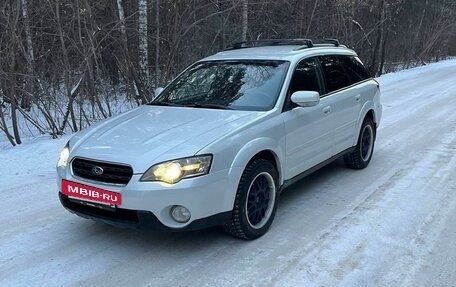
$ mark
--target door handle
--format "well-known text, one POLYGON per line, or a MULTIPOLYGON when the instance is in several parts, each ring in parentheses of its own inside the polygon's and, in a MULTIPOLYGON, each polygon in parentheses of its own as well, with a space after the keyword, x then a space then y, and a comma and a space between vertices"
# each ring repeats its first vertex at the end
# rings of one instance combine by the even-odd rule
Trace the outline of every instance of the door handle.
POLYGON ((360 102, 361 98, 361 95, 356 95, 355 97, 355 101, 358 102, 360 102))
POLYGON ((331 106, 327 106, 322 109, 322 110, 324 114, 329 114, 331 111, 331 106))

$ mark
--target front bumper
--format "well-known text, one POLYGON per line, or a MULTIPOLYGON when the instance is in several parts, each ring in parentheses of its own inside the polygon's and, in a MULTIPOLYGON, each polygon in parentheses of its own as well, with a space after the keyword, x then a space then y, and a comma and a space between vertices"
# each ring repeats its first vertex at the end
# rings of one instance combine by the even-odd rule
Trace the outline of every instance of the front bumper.
POLYGON ((79 216, 105 222, 114 225, 118 225, 144 229, 167 230, 191 230, 224 224, 231 214, 239 180, 242 172, 242 168, 233 168, 211 173, 207 175, 193 178, 185 179, 174 185, 167 185, 157 182, 140 182, 141 174, 135 174, 127 185, 123 186, 94 182, 73 176, 70 169, 58 169, 57 183, 60 191, 62 190, 62 179, 87 185, 122 194, 122 204, 117 207, 114 212, 109 210, 102 210, 71 201, 64 195, 59 192, 59 196, 63 206, 79 216), (177 204, 186 207, 191 213, 191 217, 188 223, 180 223, 173 220, 170 214, 170 209, 177 204))
POLYGON ((81 217, 105 223, 119 227, 125 227, 135 229, 143 229, 159 231, 186 231, 197 230, 225 224, 231 217, 231 211, 219 213, 208 217, 195 220, 189 224, 181 228, 172 228, 162 224, 152 212, 141 210, 133 210, 118 208, 112 211, 89 206, 70 201, 67 196, 59 192, 60 203, 69 211, 81 217))

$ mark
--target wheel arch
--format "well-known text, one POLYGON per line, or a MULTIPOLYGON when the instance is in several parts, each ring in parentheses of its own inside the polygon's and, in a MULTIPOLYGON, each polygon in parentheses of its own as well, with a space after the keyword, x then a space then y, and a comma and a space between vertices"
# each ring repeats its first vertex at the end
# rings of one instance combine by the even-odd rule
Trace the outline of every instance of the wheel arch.
POLYGON ((375 112, 373 109, 369 109, 366 114, 364 118, 363 117, 363 121, 367 118, 371 119, 374 125, 374 140, 375 140, 377 132, 377 120, 375 112))
POLYGON ((278 175, 279 185, 281 185, 283 180, 282 176, 283 172, 282 167, 283 169, 282 162, 283 156, 278 144, 272 139, 268 138, 261 138, 252 141, 246 144, 237 154, 234 159, 231 167, 242 167, 242 171, 252 162, 257 159, 261 158, 269 161, 273 164, 277 171, 278 175))
POLYGON ((375 128, 377 128, 377 122, 375 112, 373 109, 369 109, 363 119, 363 122, 366 118, 370 118, 375 125, 375 128))
POLYGON ((366 103, 362 109, 362 111, 358 120, 355 139, 353 143, 353 146, 357 144, 358 139, 360 130, 363 123, 366 118, 370 118, 374 124, 375 131, 374 132, 374 136, 376 136, 377 122, 378 124, 377 116, 373 106, 366 103))
MULTIPOLYGON (((260 145, 250 142, 248 145, 244 146, 235 158, 233 169, 240 171, 240 180, 239 187, 242 183, 242 188, 237 190, 233 203, 233 213, 230 221, 224 226, 224 230, 234 236, 243 239, 254 239, 259 237, 266 233, 274 218, 277 207, 277 199, 279 187, 275 188, 273 205, 268 205, 267 210, 268 217, 261 218, 256 224, 261 224, 258 226, 253 226, 249 220, 248 209, 248 199, 251 185, 256 178, 254 173, 258 171, 257 167, 248 165, 255 162, 270 170, 273 168, 265 164, 264 160, 271 163, 275 168, 280 178, 280 163, 279 156, 273 147, 260 145), (262 161, 257 160, 262 159, 262 161)), ((268 140, 264 139, 259 141, 264 143, 268 140)), ((257 177, 261 173, 256 173, 257 177)), ((272 204, 269 200, 267 204, 272 204)))
POLYGON ((247 166, 253 162, 258 159, 263 159, 268 161, 272 163, 276 170, 278 174, 279 178, 279 182, 281 182, 281 175, 280 164, 279 160, 277 156, 273 151, 269 149, 264 149, 266 150, 263 150, 254 155, 249 161, 246 166, 247 166))

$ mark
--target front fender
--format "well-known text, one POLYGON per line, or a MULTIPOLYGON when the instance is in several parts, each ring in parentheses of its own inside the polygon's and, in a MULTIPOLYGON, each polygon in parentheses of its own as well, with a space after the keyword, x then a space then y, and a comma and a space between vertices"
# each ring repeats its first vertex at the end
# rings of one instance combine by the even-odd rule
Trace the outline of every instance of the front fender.
POLYGON ((270 151, 274 155, 278 169, 279 177, 279 182, 281 185, 283 181, 281 176, 283 173, 282 160, 284 156, 279 144, 277 141, 271 138, 262 137, 252 140, 243 146, 236 155, 229 170, 238 170, 240 167, 243 171, 249 162, 254 156, 260 152, 265 151, 270 151))
POLYGON ((250 160, 257 154, 262 151, 268 150, 274 154, 278 168, 279 178, 279 185, 283 185, 283 180, 281 175, 283 174, 282 165, 283 153, 280 148, 278 143, 274 140, 270 138, 258 138, 253 140, 252 140, 243 146, 238 152, 234 158, 230 167, 228 176, 229 180, 229 187, 225 189, 230 192, 226 193, 223 199, 230 205, 228 206, 234 206, 235 199, 237 190, 241 176, 250 160))

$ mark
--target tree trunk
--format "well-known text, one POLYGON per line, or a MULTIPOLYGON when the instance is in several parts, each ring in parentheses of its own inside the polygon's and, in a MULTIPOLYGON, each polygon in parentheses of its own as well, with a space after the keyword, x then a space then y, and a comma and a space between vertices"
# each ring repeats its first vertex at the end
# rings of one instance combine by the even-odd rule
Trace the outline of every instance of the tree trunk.
POLYGON ((144 93, 146 100, 150 100, 151 98, 149 92, 149 75, 148 52, 148 28, 147 5, 147 0, 138 0, 138 26, 139 42, 138 51, 139 57, 140 77, 143 81, 144 93))
POLYGON ((423 45, 419 43, 420 36, 422 35, 422 30, 423 22, 427 12, 428 2, 430 1, 426 0, 424 8, 423 7, 422 12, 418 26, 416 29, 416 32, 415 37, 412 44, 410 48, 410 59, 413 60, 417 60, 418 58, 418 52, 417 47, 419 47, 423 45))
POLYGON ((33 62, 35 60, 33 48, 32 36, 30 26, 30 21, 28 16, 27 5, 27 0, 21 0, 22 6, 22 14, 24 23, 24 27, 26 38, 27 48, 27 52, 29 59, 29 60, 33 62))
POLYGON ((306 39, 309 35, 312 24, 312 23, 316 9, 318 5, 318 0, 315 0, 314 7, 313 7, 310 19, 308 25, 305 36, 306 39))
MULTIPOLYGON (((71 87, 70 70, 70 65, 67 52, 66 45, 64 40, 63 29, 61 24, 60 11, 60 3, 58 0, 56 3, 56 19, 59 37, 62 50, 63 58, 65 69, 64 75, 66 88, 67 92, 68 101, 67 110, 64 117, 63 122, 60 128, 60 133, 64 132, 69 116, 72 121, 72 128, 74 132, 78 131, 77 123, 75 117, 73 106, 74 99, 77 93, 73 92, 78 90, 71 87)), ((78 88, 80 85, 79 81, 78 88)))
MULTIPOLYGON (((83 77, 86 81, 86 86, 89 94, 92 100, 92 105, 94 108, 95 104, 104 118, 107 118, 107 114, 105 112, 100 100, 99 94, 96 89, 95 80, 95 74, 98 74, 99 68, 97 60, 97 51, 95 39, 96 31, 97 24, 94 18, 90 4, 90 1, 84 1, 84 5, 91 25, 86 25, 86 33, 88 36, 85 41, 90 43, 84 45, 87 47, 86 56, 86 75, 83 77)), ((83 42, 83 39, 80 39, 80 42, 83 42)))
MULTIPOLYGON (((27 47, 27 55, 28 61, 27 70, 28 76, 26 79, 26 91, 27 91, 33 94, 34 92, 33 85, 33 81, 31 78, 34 73, 34 64, 35 60, 33 48, 32 36, 30 26, 30 21, 28 16, 27 5, 27 0, 21 0, 22 6, 22 13, 24 25, 27 47)), ((24 93, 21 100, 21 108, 28 110, 31 108, 31 100, 29 96, 25 93, 24 93)))
POLYGON ((1 119, 0 125, 0 130, 2 130, 11 144, 13 145, 11 146, 16 146, 16 144, 13 137, 10 133, 8 129, 4 115, 3 110, 2 104, 0 102, 0 121, 1 119))
POLYGON ((117 8, 118 8, 120 24, 121 38, 122 41, 124 46, 126 47, 127 43, 126 31, 125 22, 125 17, 123 5, 122 0, 117 0, 117 8))
MULTIPOLYGON (((13 131, 15 141, 18 145, 22 143, 21 141, 17 119, 16 108, 17 110, 17 101, 15 93, 16 91, 16 81, 14 73, 11 74, 10 85, 10 93, 9 97, 10 97, 11 112, 11 116, 13 131)), ((14 57, 13 60, 14 62, 14 57)))
POLYGON ((134 95, 136 101, 139 103, 140 94, 136 82, 134 74, 135 74, 134 69, 131 64, 130 53, 129 54, 127 35, 126 36, 125 15, 122 0, 117 0, 117 6, 119 14, 120 29, 121 35, 121 41, 122 50, 124 54, 123 60, 118 59, 118 62, 120 69, 128 83, 128 87, 131 95, 134 95))
POLYGON ((378 57, 382 40, 383 34, 382 36, 383 29, 382 28, 384 16, 384 0, 380 0, 379 5, 379 12, 377 22, 377 36, 371 61, 370 68, 371 71, 374 75, 378 73, 378 57))
POLYGON ((17 101, 16 93, 17 89, 16 84, 17 84, 16 75, 17 71, 16 60, 16 55, 18 40, 16 33, 17 25, 19 17, 19 10, 20 6, 19 2, 16 2, 16 9, 13 8, 12 19, 11 23, 12 27, 9 32, 11 36, 10 55, 10 60, 9 95, 9 99, 11 107, 11 113, 13 132, 16 144, 21 144, 20 136, 16 113, 17 101))
POLYGON ((378 77, 382 75, 383 73, 385 61, 386 55, 386 46, 388 38, 388 34, 389 34, 388 28, 385 28, 384 36, 382 45, 381 49, 380 64, 377 75, 378 77))
POLYGON ((247 39, 248 21, 248 0, 242 0, 242 13, 241 26, 242 30, 241 31, 241 41, 246 41, 247 39))
POLYGON ((160 11, 160 1, 156 0, 156 16, 155 14, 156 20, 156 33, 155 46, 156 44, 155 51, 155 86, 156 88, 160 86, 160 68, 159 64, 160 46, 160 21, 159 17, 160 11))

